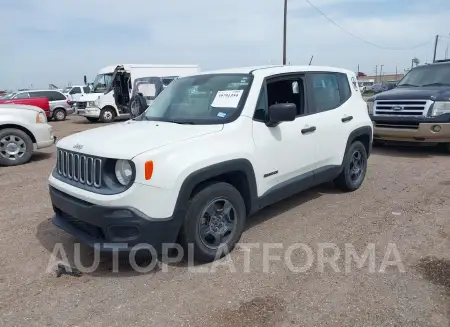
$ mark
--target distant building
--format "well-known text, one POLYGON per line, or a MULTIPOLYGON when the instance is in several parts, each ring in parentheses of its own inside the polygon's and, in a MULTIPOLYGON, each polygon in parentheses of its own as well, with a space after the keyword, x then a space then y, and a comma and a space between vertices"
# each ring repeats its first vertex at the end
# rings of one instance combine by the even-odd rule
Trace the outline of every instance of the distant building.
POLYGON ((403 78, 404 74, 403 73, 400 73, 396 74, 385 74, 376 76, 374 75, 368 76, 362 76, 357 79, 360 81, 374 80, 377 82, 381 82, 379 81, 385 82, 394 81, 398 81, 403 78))

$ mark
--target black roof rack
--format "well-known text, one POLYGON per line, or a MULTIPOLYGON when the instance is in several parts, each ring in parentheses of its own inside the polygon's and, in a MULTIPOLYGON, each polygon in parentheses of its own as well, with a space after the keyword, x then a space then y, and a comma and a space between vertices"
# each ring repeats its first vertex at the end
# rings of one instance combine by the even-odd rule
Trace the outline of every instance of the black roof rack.
POLYGON ((439 63, 446 62, 450 62, 450 59, 442 59, 440 60, 436 60, 432 63, 439 63))

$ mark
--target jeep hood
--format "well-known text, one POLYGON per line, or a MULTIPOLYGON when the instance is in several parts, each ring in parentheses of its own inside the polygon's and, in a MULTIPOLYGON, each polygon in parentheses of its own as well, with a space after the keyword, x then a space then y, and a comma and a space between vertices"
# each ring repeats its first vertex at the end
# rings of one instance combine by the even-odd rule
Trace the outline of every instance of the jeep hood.
POLYGON ((391 90, 380 93, 374 96, 374 100, 427 100, 448 101, 450 98, 450 89, 447 85, 447 87, 438 86, 440 87, 397 87, 391 90))
POLYGON ((144 152, 174 143, 212 133, 218 132, 223 129, 223 125, 188 125, 156 121, 136 121, 130 120, 125 122, 93 129, 75 134, 64 138, 57 142, 57 147, 76 152, 103 157, 122 159, 130 159, 144 152))

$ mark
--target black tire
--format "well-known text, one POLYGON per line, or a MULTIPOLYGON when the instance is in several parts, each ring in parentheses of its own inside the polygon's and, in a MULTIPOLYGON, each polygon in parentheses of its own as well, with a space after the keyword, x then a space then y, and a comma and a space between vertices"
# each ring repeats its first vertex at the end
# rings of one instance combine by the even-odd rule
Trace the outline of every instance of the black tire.
MULTIPOLYGON (((179 242, 184 247, 186 255, 190 251, 194 251, 193 257, 196 261, 203 262, 210 262, 220 258, 232 251, 237 243, 240 239, 245 226, 246 216, 246 209, 244 201, 238 190, 228 183, 220 182, 209 185, 202 189, 191 198, 185 218, 180 233, 179 242), (208 214, 202 215, 212 202, 218 203, 222 201, 230 203, 233 211, 230 210, 228 217, 235 217, 230 224, 233 224, 234 229, 219 246, 210 246, 205 241, 207 238, 201 236, 200 230, 202 222, 206 228, 214 228, 210 225, 215 223, 209 217, 209 223, 204 223, 209 216, 208 214)), ((220 208, 217 212, 220 214, 220 208)), ((190 253, 188 257, 192 257, 190 253)))
POLYGON ((444 148, 444 151, 449 154, 450 154, 450 143, 446 143, 443 148, 444 148))
POLYGON ((142 95, 138 94, 131 98, 130 102, 129 111, 131 118, 134 118, 140 115, 146 110, 148 106, 146 100, 142 95))
POLYGON ((33 142, 29 135, 22 130, 11 128, 0 130, 0 165, 7 166, 14 166, 23 164, 29 161, 32 155, 33 151, 33 142), (20 149, 16 156, 11 155, 11 151, 14 147, 8 144, 14 143, 16 147, 19 147, 20 149))
POLYGON ((54 110, 52 117, 55 121, 64 121, 66 119, 67 115, 66 111, 64 109, 60 108, 54 110))
POLYGON ((87 117, 86 118, 87 120, 92 123, 95 123, 99 121, 99 118, 87 117))
POLYGON ((107 108, 102 109, 100 115, 99 120, 104 123, 110 123, 114 121, 116 114, 114 108, 110 107, 105 107, 107 108))
POLYGON ((358 141, 356 141, 351 144, 346 153, 344 157, 343 165, 343 169, 339 176, 334 180, 335 185, 339 188, 344 191, 351 192, 359 189, 363 182, 367 171, 367 153, 366 149, 362 143, 358 141), (355 165, 357 155, 360 159, 360 165, 355 165), (359 168, 359 174, 356 173, 357 169, 353 170, 354 166, 355 167, 359 168))

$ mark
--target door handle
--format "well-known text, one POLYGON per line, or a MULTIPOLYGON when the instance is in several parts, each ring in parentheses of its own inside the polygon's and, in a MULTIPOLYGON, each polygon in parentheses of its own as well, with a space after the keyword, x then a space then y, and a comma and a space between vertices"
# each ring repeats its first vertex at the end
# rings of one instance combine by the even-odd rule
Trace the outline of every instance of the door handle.
POLYGON ((311 127, 302 129, 301 132, 303 134, 311 133, 315 131, 316 129, 317 128, 313 126, 311 127))
POLYGON ((341 121, 345 123, 346 122, 348 122, 352 120, 353 118, 353 116, 348 116, 341 119, 341 121))

